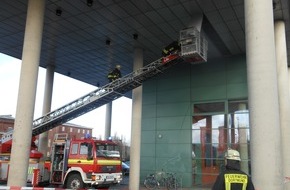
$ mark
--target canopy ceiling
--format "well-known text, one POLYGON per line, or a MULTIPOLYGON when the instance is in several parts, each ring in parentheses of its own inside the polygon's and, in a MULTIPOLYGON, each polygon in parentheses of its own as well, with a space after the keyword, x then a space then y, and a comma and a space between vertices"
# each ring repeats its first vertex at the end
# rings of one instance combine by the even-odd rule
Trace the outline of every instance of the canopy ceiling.
MULTIPOLYGON (((202 31, 209 43, 208 60, 221 57, 245 54, 245 33, 244 0, 93 0, 92 6, 87 6, 87 0, 46 0, 46 6, 43 39, 42 45, 40 66, 45 68, 49 65, 55 65, 56 72, 93 85, 104 85, 107 81, 106 76, 108 71, 117 64, 121 64, 123 75, 132 72, 134 45, 144 49, 144 64, 147 64, 161 57, 162 48, 179 37, 179 31, 189 26, 197 15, 203 15, 202 31), (61 10, 61 15, 56 15, 56 10, 61 10), (134 39, 134 34, 138 34, 138 39, 134 39)), ((28 0, 1 0, 0 7, 0 52, 21 59, 28 0)), ((274 11, 275 19, 283 19, 286 23, 287 42, 289 42, 289 6, 287 0, 274 0, 274 11)))

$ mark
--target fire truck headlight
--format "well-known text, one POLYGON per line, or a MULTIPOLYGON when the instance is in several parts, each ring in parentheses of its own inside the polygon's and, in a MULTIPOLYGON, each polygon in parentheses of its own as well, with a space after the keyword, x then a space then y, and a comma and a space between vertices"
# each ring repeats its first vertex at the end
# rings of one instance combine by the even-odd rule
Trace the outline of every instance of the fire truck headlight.
POLYGON ((92 175, 92 181, 101 180, 101 175, 92 175))
POLYGON ((117 180, 122 179, 122 175, 117 175, 117 180))

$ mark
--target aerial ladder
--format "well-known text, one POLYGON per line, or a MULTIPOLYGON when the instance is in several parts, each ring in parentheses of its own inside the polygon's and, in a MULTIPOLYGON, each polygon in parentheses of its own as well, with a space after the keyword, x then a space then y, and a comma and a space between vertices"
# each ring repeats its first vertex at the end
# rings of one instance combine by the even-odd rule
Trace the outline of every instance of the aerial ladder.
MULTIPOLYGON (((136 70, 125 76, 103 86, 53 111, 52 111, 33 121, 32 132, 32 136, 36 136, 80 116, 106 104, 122 96, 127 92, 140 86, 145 81, 161 73, 172 66, 184 62, 205 62, 207 57, 207 43, 205 39, 200 37, 199 33, 194 27, 180 31, 180 49, 170 52, 168 56, 162 57, 143 67, 136 70)), ((7 132, 2 136, 1 143, 3 144, 12 140, 13 130, 7 132)))
MULTIPOLYGON (((138 69, 127 75, 103 86, 63 106, 53 111, 52 111, 33 121, 32 136, 35 136, 58 126, 82 115, 106 104, 122 96, 127 92, 141 85, 144 81, 149 79, 161 73, 166 69, 178 63, 185 62, 178 54, 174 54, 167 57, 158 59, 155 61, 143 67, 138 69)), ((4 134, 1 140, 2 144, 11 140, 12 140, 13 130, 11 130, 4 134)))

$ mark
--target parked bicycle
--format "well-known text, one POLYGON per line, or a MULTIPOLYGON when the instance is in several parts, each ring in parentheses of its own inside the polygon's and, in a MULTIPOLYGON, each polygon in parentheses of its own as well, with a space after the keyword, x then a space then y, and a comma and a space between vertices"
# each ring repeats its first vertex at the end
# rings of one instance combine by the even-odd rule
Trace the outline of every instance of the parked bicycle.
POLYGON ((152 190, 162 188, 166 188, 169 190, 175 190, 182 186, 181 185, 181 184, 175 173, 171 173, 162 171, 161 172, 157 172, 153 174, 149 174, 144 181, 144 184, 146 188, 152 190))

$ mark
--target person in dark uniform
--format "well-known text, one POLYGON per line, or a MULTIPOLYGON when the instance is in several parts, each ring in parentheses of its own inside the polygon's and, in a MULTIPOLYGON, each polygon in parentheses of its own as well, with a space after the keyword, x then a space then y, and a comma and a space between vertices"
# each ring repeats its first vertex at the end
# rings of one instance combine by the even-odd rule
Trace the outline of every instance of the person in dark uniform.
POLYGON ((167 56, 171 54, 178 53, 176 52, 180 51, 180 43, 179 45, 178 41, 173 41, 173 42, 166 46, 162 51, 162 56, 167 56))
POLYGON ((245 172, 241 171, 240 166, 240 161, 241 161, 239 152, 235 150, 231 149, 228 149, 225 154, 225 170, 220 173, 217 178, 212 189, 213 190, 255 190, 254 186, 250 177, 245 172))
POLYGON ((109 82, 111 82, 119 78, 121 78, 121 70, 120 72, 121 66, 120 65, 116 65, 115 69, 109 73, 108 74, 107 79, 108 77, 109 82))

